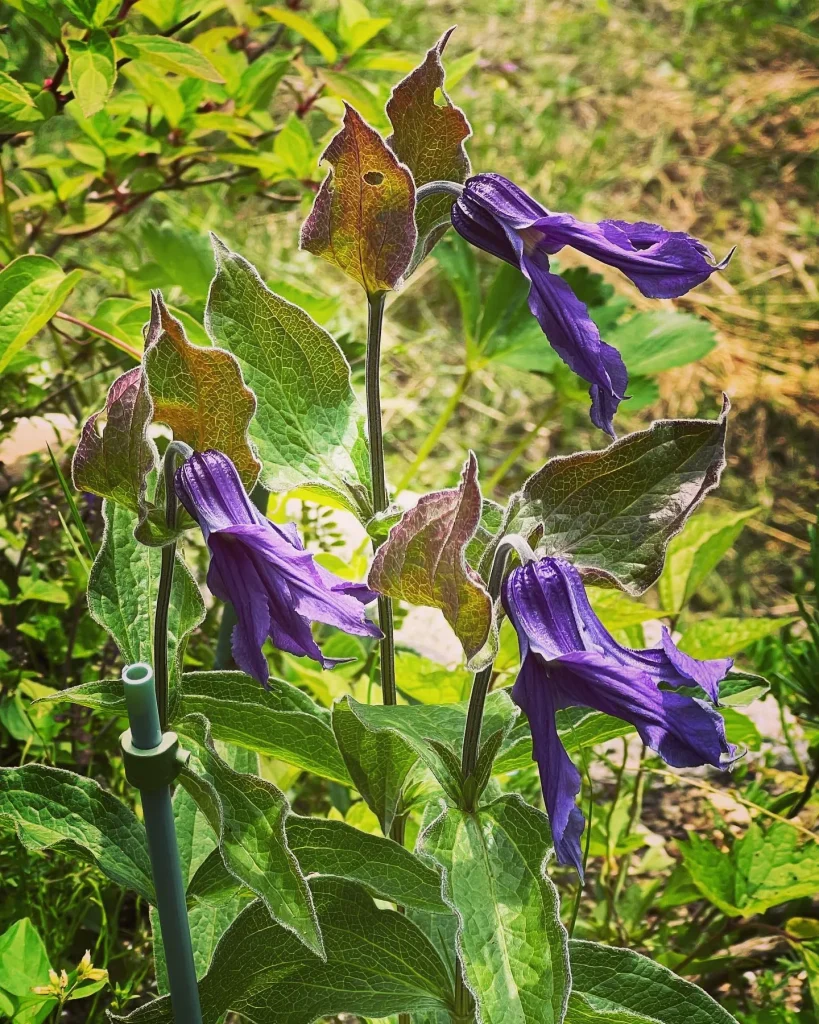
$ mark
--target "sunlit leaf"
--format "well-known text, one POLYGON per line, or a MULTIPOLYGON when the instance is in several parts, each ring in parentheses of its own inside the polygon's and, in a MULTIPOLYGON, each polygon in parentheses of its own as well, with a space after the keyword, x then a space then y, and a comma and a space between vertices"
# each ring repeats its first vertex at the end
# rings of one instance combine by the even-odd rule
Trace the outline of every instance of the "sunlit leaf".
POLYGON ((171 72, 189 78, 196 78, 218 83, 223 82, 223 77, 208 59, 199 51, 192 46, 178 40, 158 35, 129 35, 117 37, 116 44, 118 53, 136 60, 141 60, 161 70, 171 72))
POLYGON ((333 139, 322 156, 333 167, 321 186, 310 215, 302 227, 301 246, 334 264, 363 286, 370 296, 396 287, 409 263, 417 239, 413 215, 414 187, 412 177, 378 135, 351 106, 347 106, 343 128, 333 139))
POLYGON ((275 21, 291 29, 310 43, 324 58, 330 65, 336 61, 338 54, 337 49, 330 39, 310 20, 294 11, 289 9, 268 6, 261 9, 275 21))
POLYGON ((67 40, 67 49, 69 61, 68 71, 71 87, 84 115, 90 117, 103 108, 111 93, 116 79, 116 68, 113 45, 108 34, 100 29, 90 32, 88 40, 67 40))
POLYGON ((478 527, 482 507, 476 457, 472 453, 465 464, 460 487, 424 495, 390 532, 388 540, 378 549, 369 574, 369 585, 378 593, 419 605, 441 609, 463 646, 468 659, 474 658, 482 649, 489 636, 492 620, 492 602, 480 577, 466 562, 464 550, 478 527))

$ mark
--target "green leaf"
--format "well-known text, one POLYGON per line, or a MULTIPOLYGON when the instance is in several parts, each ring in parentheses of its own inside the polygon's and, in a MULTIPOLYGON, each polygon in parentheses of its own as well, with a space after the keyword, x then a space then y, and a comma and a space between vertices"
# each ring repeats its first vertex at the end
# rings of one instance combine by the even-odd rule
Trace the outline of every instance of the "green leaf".
MULTIPOLYGON (((398 1012, 420 1013, 451 1008, 453 996, 447 970, 431 943, 410 920, 391 910, 377 910, 363 890, 352 883, 330 878, 314 880, 311 885, 327 954, 326 963, 314 955, 291 934, 272 920, 261 901, 255 902, 239 915, 217 948, 211 968, 200 987, 204 1024, 216 1024, 229 1009, 239 1014, 251 1024, 308 1024, 324 1016, 345 1012, 364 1017, 385 1017, 398 1012)), ((132 1024, 173 1024, 170 1001, 167 997, 150 1003, 123 1019, 132 1024)))
POLYGON ((588 587, 587 594, 593 609, 609 631, 620 630, 649 621, 658 619, 668 614, 664 609, 656 609, 633 600, 617 590, 594 587, 588 587))
POLYGON ((378 135, 351 106, 347 105, 343 125, 321 157, 333 166, 320 188, 309 216, 302 229, 300 246, 335 265, 363 287, 369 296, 394 289, 409 265, 417 237, 414 220, 415 188, 412 176, 378 135))
POLYGON ((144 359, 145 373, 154 408, 153 419, 172 428, 175 439, 185 442, 199 452, 215 449, 224 453, 233 461, 246 488, 250 490, 258 477, 260 466, 248 438, 248 427, 256 409, 255 395, 244 383, 239 363, 230 353, 217 349, 194 346, 187 340, 182 324, 170 314, 159 293, 153 293, 151 321, 147 333, 144 359))
POLYGON ((281 163, 283 171, 289 176, 299 181, 312 179, 315 175, 317 164, 315 146, 303 120, 291 113, 284 125, 275 137, 273 149, 274 155, 281 163))
POLYGON ((268 911, 277 922, 294 932, 313 951, 323 957, 324 949, 310 890, 287 843, 284 824, 289 808, 286 798, 273 784, 255 775, 236 772, 219 757, 213 744, 207 719, 200 715, 191 715, 179 722, 179 730, 193 751, 202 771, 187 766, 180 775, 180 782, 195 800, 219 838, 219 848, 226 868, 242 883, 262 898, 268 911))
POLYGON ((794 621, 794 617, 772 618, 743 618, 722 617, 698 621, 687 627, 678 645, 680 649, 698 659, 705 659, 730 656, 740 652, 757 640, 779 633, 785 626, 794 621))
POLYGON ((282 680, 271 679, 267 690, 251 678, 237 671, 188 672, 182 677, 178 701, 173 710, 174 724, 189 714, 203 714, 210 722, 215 738, 286 762, 325 778, 349 785, 350 779, 331 728, 329 712, 320 708, 306 694, 282 680))
MULTIPOLYGON (((7 73, 0 71, 0 134, 15 134, 21 131, 30 130, 33 125, 44 120, 44 116, 32 97, 25 88, 7 73)), ((30 259, 35 257, 19 257, 23 259, 30 259)))
POLYGON ((759 751, 762 746, 762 735, 753 721, 745 714, 736 710, 732 707, 719 707, 719 711, 725 723, 726 736, 729 742, 735 744, 741 750, 748 750, 759 751))
POLYGON ((648 430, 627 435, 604 449, 553 458, 527 481, 522 491, 522 506, 508 530, 529 536, 540 529, 539 549, 569 558, 584 574, 586 581, 615 585, 637 596, 656 580, 662 569, 665 548, 707 494, 718 482, 725 463, 724 451, 728 403, 726 398, 718 420, 667 420, 654 422, 648 430))
POLYGON ((675 537, 668 546, 665 566, 658 582, 659 595, 664 608, 671 614, 679 613, 686 605, 708 575, 731 547, 749 519, 759 510, 752 509, 748 511, 712 514, 701 512, 689 520, 680 534, 675 537))
MULTIPOLYGON (((416 187, 437 180, 464 182, 470 171, 470 163, 463 144, 471 136, 471 128, 462 110, 452 104, 445 92, 445 72, 441 57, 454 28, 449 29, 427 53, 423 63, 395 86, 385 109, 394 130, 386 142, 412 173, 416 187), (436 102, 436 97, 442 97, 443 102, 436 102)), ((447 229, 453 198, 445 195, 426 198, 417 207, 415 213, 418 241, 413 261, 413 268, 424 258, 447 229)))
MULTIPOLYGON (((141 545, 133 537, 138 518, 126 508, 106 501, 103 506, 104 531, 102 544, 89 577, 88 598, 90 615, 115 639, 125 665, 137 662, 153 662, 154 619, 161 567, 161 549, 141 545)), ((198 587, 181 557, 177 554, 171 593, 168 621, 168 651, 171 685, 179 680, 186 637, 205 617, 205 607, 198 587)))
POLYGON ((566 933, 560 921, 558 893, 543 869, 553 849, 547 818, 516 795, 506 795, 472 815, 448 808, 423 832, 420 840, 421 850, 443 868, 443 897, 459 918, 458 943, 467 984, 476 1001, 483 1024, 547 1024, 562 1021, 571 982, 566 933))
POLYGON ((119 0, 63 0, 65 6, 84 27, 93 28, 102 25, 114 12, 119 6, 119 0))
POLYGON ((735 670, 731 670, 724 680, 720 684, 720 704, 736 707, 744 706, 764 697, 770 691, 770 683, 762 676, 747 672, 735 670))
MULTIPOLYGON (((142 225, 141 238, 151 257, 161 268, 169 285, 179 286, 191 300, 204 300, 207 296, 212 274, 212 253, 207 237, 184 226, 165 221, 158 224, 148 221, 142 225)), ((208 344, 208 340, 202 329, 198 328, 199 336, 191 336, 191 340, 198 344, 208 344)), ((188 323, 182 321, 186 329, 192 318, 188 317, 188 323)), ((182 319, 177 311, 176 318, 182 319)))
POLYGON ((671 310, 639 313, 607 333, 607 342, 619 350, 630 376, 652 376, 660 372, 694 362, 702 358, 715 348, 717 343, 715 330, 709 322, 690 314, 671 310))
POLYGON ((257 412, 249 431, 263 461, 262 484, 273 491, 288 490, 301 485, 321 485, 340 498, 348 509, 359 513, 359 505, 366 506, 370 478, 363 415, 351 386, 349 365, 333 339, 298 307, 271 292, 248 262, 213 238, 217 267, 208 302, 205 325, 216 342, 237 357, 246 381, 257 396, 257 412))
POLYGON ((340 0, 337 27, 338 34, 344 44, 346 55, 353 55, 391 22, 391 18, 372 18, 361 0, 340 0))
POLYGON ((353 108, 371 126, 376 128, 379 132, 388 124, 384 113, 383 94, 373 86, 366 84, 364 79, 356 75, 322 68, 320 73, 327 93, 340 99, 353 108))
POLYGON ((338 56, 337 49, 330 39, 310 20, 294 11, 268 6, 261 9, 275 21, 286 26, 306 40, 319 52, 328 64, 334 64, 338 56))
POLYGON ((736 1024, 735 1019, 710 996, 692 983, 681 978, 657 962, 628 949, 610 947, 588 941, 570 940, 569 945, 572 980, 572 991, 564 1024, 736 1024))
POLYGON ((410 698, 425 704, 441 704, 462 702, 468 699, 472 683, 472 675, 463 668, 450 669, 412 652, 401 650, 396 654, 396 672, 398 689, 410 698))
POLYGON ((221 83, 225 80, 210 61, 194 47, 174 39, 158 35, 127 35, 116 39, 117 50, 125 56, 142 61, 158 69, 174 73, 187 78, 194 78, 217 83, 221 83))
POLYGON ((394 902, 401 906, 437 914, 449 912, 441 899, 439 874, 405 848, 392 840, 363 832, 344 822, 291 815, 286 821, 287 841, 305 875, 335 876, 362 884, 374 897, 394 902))
POLYGON ((85 117, 90 117, 103 108, 112 92, 116 77, 116 68, 113 45, 110 36, 102 30, 96 30, 91 32, 87 41, 79 40, 67 40, 67 47, 69 80, 76 99, 85 117))
POLYGON ((765 833, 757 823, 752 823, 743 837, 733 842, 730 852, 726 854, 708 839, 691 830, 687 841, 679 843, 685 865, 694 883, 705 897, 727 915, 749 918, 788 901, 815 895, 819 885, 819 844, 810 841, 799 848, 800 833, 786 822, 775 822, 765 833))
POLYGON ((418 759, 417 753, 401 736, 392 731, 380 732, 369 729, 353 709, 353 699, 347 695, 333 705, 332 720, 334 733, 351 778, 367 804, 378 819, 384 834, 388 835, 394 819, 400 808, 401 792, 408 773, 418 759))
POLYGON ((392 528, 387 541, 379 547, 370 570, 369 586, 378 593, 418 605, 440 608, 463 646, 471 667, 489 638, 492 622, 492 602, 480 576, 466 562, 465 549, 478 528, 482 507, 476 458, 471 452, 463 470, 460 487, 423 495, 415 507, 406 512, 398 524, 392 528))
POLYGON ((12 822, 23 845, 30 851, 38 851, 64 844, 89 858, 114 882, 137 893, 150 903, 154 898, 152 878, 144 827, 127 806, 93 780, 60 769, 37 765, 27 765, 22 767, 0 769, 0 818, 7 818, 12 822))
MULTIPOLYGON (((60 308, 83 274, 77 269, 66 275, 56 263, 48 257, 40 255, 24 255, 15 259, 0 272, 0 373, 4 371, 14 357, 49 321, 60 308)), ((0 73, 0 119, 2 116, 2 77, 0 73)), ((5 131, 0 123, 0 132, 5 131)))
POLYGON ((15 1024, 42 1024, 51 1014, 57 1003, 56 999, 39 996, 31 992, 34 987, 49 985, 50 964, 47 951, 42 939, 29 918, 22 918, 10 926, 0 937, 0 1014, 4 1014, 15 1024))
POLYGON ((147 474, 155 467, 157 456, 156 447, 146 432, 152 416, 152 405, 142 367, 137 366, 123 374, 114 381, 107 395, 105 409, 89 417, 85 424, 72 461, 72 473, 75 490, 92 492, 140 515, 144 509, 147 474), (105 419, 105 428, 101 433, 97 423, 102 415, 105 419))

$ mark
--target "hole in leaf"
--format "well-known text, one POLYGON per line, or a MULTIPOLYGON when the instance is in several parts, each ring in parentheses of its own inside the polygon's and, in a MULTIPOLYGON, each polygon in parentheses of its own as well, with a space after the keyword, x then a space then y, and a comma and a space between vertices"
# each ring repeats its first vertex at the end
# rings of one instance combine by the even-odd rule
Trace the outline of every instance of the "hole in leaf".
POLYGON ((383 173, 376 171, 368 171, 363 176, 363 180, 370 185, 377 186, 383 183, 384 177, 383 173))

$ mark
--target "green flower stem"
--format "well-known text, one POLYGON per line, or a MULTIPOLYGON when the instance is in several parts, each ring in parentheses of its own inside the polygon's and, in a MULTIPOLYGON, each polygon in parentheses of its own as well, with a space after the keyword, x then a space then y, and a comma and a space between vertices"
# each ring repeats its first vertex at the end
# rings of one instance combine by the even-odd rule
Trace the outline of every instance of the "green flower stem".
MULTIPOLYGON (((474 772, 478 756, 482 719, 494 663, 494 658, 491 663, 474 676, 465 726, 462 754, 462 773, 466 781, 474 772)), ((508 558, 511 552, 515 551, 523 564, 534 559, 534 554, 526 541, 518 535, 510 535, 500 541, 495 551, 487 590, 493 603, 498 599, 508 558)))
MULTIPOLYGON (((169 707, 168 632, 168 621, 177 543, 175 539, 162 548, 160 576, 155 613, 154 636, 154 670, 157 701, 161 731, 166 731, 168 725, 169 707)), ((178 504, 174 483, 177 458, 187 459, 194 453, 191 447, 180 441, 174 441, 169 444, 164 457, 162 470, 165 490, 165 517, 168 528, 173 531, 176 527, 178 504)))
POLYGON ((402 491, 414 480, 417 470, 421 467, 452 419, 472 378, 472 370, 467 367, 458 382, 454 391, 428 435, 420 446, 414 459, 401 478, 396 489, 397 494, 402 491))
POLYGON ((552 401, 547 404, 545 409, 533 428, 525 434, 491 475, 485 486, 485 493, 490 493, 498 486, 512 467, 526 450, 545 424, 552 416, 556 410, 558 405, 557 401, 552 401))
MULTIPOLYGON (((368 296, 368 317, 365 377, 367 427, 372 485, 372 502, 374 513, 382 512, 387 508, 389 499, 386 482, 381 411, 380 364, 385 292, 368 296)), ((384 636, 380 643, 380 668, 383 704, 388 705, 397 704, 392 600, 388 597, 378 596, 379 625, 384 636)))
MULTIPOLYGON (((234 667, 232 652, 232 634, 237 621, 237 615, 231 602, 225 602, 222 614, 214 659, 214 669, 225 669, 234 667)), ((251 500, 264 517, 266 517, 270 492, 257 483, 250 493, 251 500)))

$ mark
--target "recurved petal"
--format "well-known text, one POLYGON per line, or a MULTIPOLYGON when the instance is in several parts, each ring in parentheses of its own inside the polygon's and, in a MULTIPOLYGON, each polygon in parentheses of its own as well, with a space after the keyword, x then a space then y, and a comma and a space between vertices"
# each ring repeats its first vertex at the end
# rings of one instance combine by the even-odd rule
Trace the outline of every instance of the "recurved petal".
POLYGON ((565 280, 549 271, 547 256, 536 251, 522 255, 521 269, 531 282, 529 306, 553 348, 568 366, 591 385, 590 396, 592 400, 591 420, 598 427, 614 437, 613 417, 624 396, 628 381, 628 373, 619 352, 601 339, 600 334, 586 307, 578 298, 565 280))
POLYGON ((499 220, 464 192, 451 207, 451 222, 456 231, 469 243, 515 266, 519 266, 522 245, 519 238, 505 229, 499 220))
POLYGON ((516 230, 520 230, 530 226, 541 218, 550 216, 548 211, 512 181, 496 173, 483 173, 471 177, 465 182, 463 196, 477 204, 493 216, 503 221, 510 227, 516 230))
POLYGON ((723 768, 723 761, 733 756, 736 749, 726 740, 724 722, 719 713, 702 701, 673 691, 662 690, 647 673, 632 666, 619 664, 611 658, 597 652, 583 651, 564 655, 549 665, 549 682, 560 693, 559 699, 574 705, 587 706, 633 724, 646 745, 657 752, 670 766, 682 768, 708 764, 723 768))
POLYGON ((699 660, 679 650, 674 643, 668 630, 664 627, 662 633, 662 649, 669 662, 681 678, 675 679, 664 676, 665 681, 682 685, 693 683, 701 687, 715 704, 719 704, 719 684, 726 676, 733 665, 733 658, 699 660))
POLYGON ((583 874, 583 862, 580 841, 584 826, 584 816, 576 804, 576 798, 581 786, 580 775, 562 744, 555 723, 555 712, 565 705, 558 702, 559 693, 552 686, 543 662, 533 653, 523 659, 520 672, 512 690, 513 701, 528 715, 533 743, 533 756, 538 765, 543 793, 558 861, 575 867, 582 880, 583 874))

